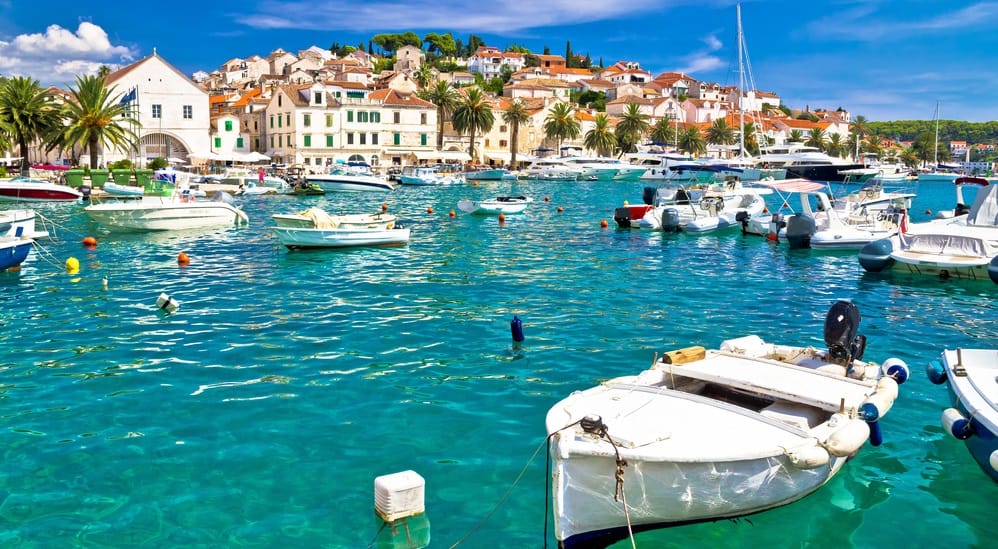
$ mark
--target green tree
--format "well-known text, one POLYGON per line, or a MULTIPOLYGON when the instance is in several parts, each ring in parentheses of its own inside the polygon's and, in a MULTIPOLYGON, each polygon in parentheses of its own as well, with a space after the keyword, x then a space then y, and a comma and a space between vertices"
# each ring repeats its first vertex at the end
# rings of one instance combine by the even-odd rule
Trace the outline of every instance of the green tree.
POLYGON ((789 142, 802 143, 805 139, 802 131, 798 129, 794 129, 789 133, 788 140, 789 142))
POLYGON ((668 118, 661 118, 651 127, 650 138, 652 142, 664 144, 670 142, 675 142, 677 138, 677 130, 673 120, 668 118))
POLYGON ((807 146, 818 148, 820 150, 824 151, 826 147, 826 138, 824 130, 820 128, 812 128, 809 133, 807 139, 804 144, 807 146))
POLYGON ((830 156, 837 157, 846 156, 849 151, 848 148, 848 144, 842 140, 841 134, 837 133, 833 133, 828 136, 826 143, 826 151, 830 156))
POLYGON ((707 143, 700 131, 696 126, 691 126, 684 131, 680 136, 679 141, 679 149, 688 153, 695 157, 702 155, 707 150, 707 143))
POLYGON ((598 113, 595 118, 595 127, 587 132, 584 138, 583 145, 588 149, 597 151, 598 155, 603 156, 610 156, 613 152, 617 145, 617 138, 611 125, 611 121, 608 115, 604 113, 598 113))
POLYGON ((543 126, 546 138, 557 140, 560 148, 564 140, 577 138, 581 132, 579 121, 576 119, 574 109, 569 103, 560 102, 553 105, 546 118, 543 126))
POLYGON ((28 155, 29 144, 37 140, 49 145, 59 143, 58 134, 62 127, 62 111, 54 99, 34 78, 17 76, 5 81, 0 89, 0 133, 6 142, 18 147, 21 158, 21 174, 27 176, 30 170, 28 155))
POLYGON ((754 122, 746 122, 741 129, 742 135, 744 136, 743 141, 746 152, 751 155, 758 155, 760 152, 760 144, 758 140, 759 133, 756 128, 754 122))
POLYGON ((437 149, 441 150, 443 145, 444 125, 447 116, 454 112, 459 100, 459 96, 455 89, 446 81, 440 80, 432 87, 417 93, 423 99, 432 103, 437 106, 437 123, 438 127, 437 136, 437 149))
POLYGON ((435 53, 440 56, 453 56, 456 52, 456 45, 451 33, 440 34, 436 33, 428 33, 423 37, 423 42, 427 44, 427 51, 431 53, 435 53))
POLYGON ((724 118, 720 118, 715 120, 707 131, 706 139, 709 144, 720 145, 732 145, 736 141, 734 129, 729 126, 724 118))
POLYGON ((454 111, 453 124, 456 131, 461 134, 468 132, 470 136, 468 153, 472 160, 476 160, 475 149, 476 132, 487 132, 492 129, 495 119, 490 103, 484 93, 476 88, 471 88, 463 101, 460 101, 454 111))
POLYGON ((514 99, 502 113, 502 119, 510 128, 510 152, 511 154, 510 165, 515 167, 518 151, 519 129, 522 124, 526 124, 529 120, 529 115, 525 103, 519 99, 514 99))
POLYGON ((413 76, 420 89, 425 89, 429 87, 435 77, 429 64, 421 64, 413 76))
POLYGON ((626 153, 633 152, 643 136, 648 132, 649 127, 648 116, 640 111, 640 106, 636 103, 628 103, 617 124, 615 132, 621 153, 626 153))
POLYGON ((129 109, 129 104, 120 102, 121 94, 115 93, 114 88, 108 88, 104 77, 97 75, 77 76, 75 88, 70 87, 71 100, 67 102, 65 114, 67 123, 64 132, 64 144, 69 146, 84 145, 88 148, 90 157, 90 169, 98 168, 98 156, 101 146, 106 144, 121 150, 132 149, 139 139, 126 115, 129 109))

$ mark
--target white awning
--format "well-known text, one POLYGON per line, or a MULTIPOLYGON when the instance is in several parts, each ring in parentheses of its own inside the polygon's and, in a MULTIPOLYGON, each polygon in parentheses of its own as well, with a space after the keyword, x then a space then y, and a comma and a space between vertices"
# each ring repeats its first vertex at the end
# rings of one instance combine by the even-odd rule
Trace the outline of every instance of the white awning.
MULTIPOLYGON (((510 162, 511 158, 511 153, 507 151, 486 151, 484 154, 485 158, 502 162, 506 163, 510 162)), ((518 160, 522 160, 526 155, 518 154, 518 160)))
POLYGON ((419 160, 444 160, 465 162, 470 160, 470 156, 466 152, 458 151, 413 151, 412 154, 419 160))

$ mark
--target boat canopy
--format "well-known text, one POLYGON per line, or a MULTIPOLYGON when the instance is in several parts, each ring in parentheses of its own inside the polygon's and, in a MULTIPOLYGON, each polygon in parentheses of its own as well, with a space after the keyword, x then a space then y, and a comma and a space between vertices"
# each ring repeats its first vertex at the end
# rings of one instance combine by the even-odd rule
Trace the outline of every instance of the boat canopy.
POLYGON ((765 186, 781 192, 793 193, 791 192, 802 193, 814 192, 826 188, 825 184, 816 182, 808 179, 798 178, 781 180, 762 180, 757 182, 758 185, 765 186))

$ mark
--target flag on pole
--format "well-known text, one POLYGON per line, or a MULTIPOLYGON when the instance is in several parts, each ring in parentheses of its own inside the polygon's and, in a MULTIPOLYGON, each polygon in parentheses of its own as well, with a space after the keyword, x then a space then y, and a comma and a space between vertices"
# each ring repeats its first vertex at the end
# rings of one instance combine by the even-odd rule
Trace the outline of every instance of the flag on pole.
POLYGON ((131 90, 123 95, 119 102, 120 104, 124 104, 129 103, 136 100, 137 96, 137 88, 132 88, 131 90))

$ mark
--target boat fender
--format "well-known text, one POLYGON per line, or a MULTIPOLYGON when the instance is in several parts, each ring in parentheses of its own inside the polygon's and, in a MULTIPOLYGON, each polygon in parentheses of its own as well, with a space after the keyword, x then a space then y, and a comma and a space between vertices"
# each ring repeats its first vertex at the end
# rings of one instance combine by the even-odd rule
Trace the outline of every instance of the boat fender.
POLYGON ((971 421, 962 415, 959 410, 952 408, 948 408, 943 411, 941 418, 942 425, 948 434, 960 440, 965 440, 976 433, 971 421))
POLYGON ((808 446, 806 447, 792 449, 788 451, 788 456, 792 464, 799 469, 811 469, 823 466, 828 463, 830 458, 829 453, 826 449, 820 446, 808 446))
POLYGON ((161 293, 156 302, 157 307, 161 310, 168 314, 176 311, 179 307, 179 303, 171 297, 165 293, 161 293))
POLYGON ((902 384, 909 378, 909 369, 906 363, 902 360, 896 357, 892 357, 883 362, 881 369, 884 375, 894 379, 898 385, 902 384))
POLYGON ((944 367, 940 363, 938 360, 931 360, 926 366, 926 372, 927 376, 932 383, 938 385, 947 381, 947 374, 944 367))
POLYGON ((513 341, 517 343, 523 342, 524 340, 523 328, 521 319, 518 318, 515 314, 510 324, 511 328, 511 333, 513 341))
POLYGON ((872 422, 877 421, 885 415, 891 408, 898 395, 898 386, 894 379, 889 377, 883 377, 878 380, 875 392, 866 399, 859 407, 859 414, 862 419, 868 422, 872 422))
POLYGON ((989 460, 990 465, 993 470, 998 471, 998 450, 994 450, 990 455, 989 460))
POLYGON ((830 455, 837 457, 842 457, 851 456, 858 452, 870 435, 870 427, 866 422, 858 419, 854 419, 848 421, 841 427, 835 431, 829 436, 824 445, 830 455))
POLYGON ((890 255, 893 251, 893 243, 888 239, 882 239, 867 244, 862 247, 858 256, 859 262, 866 271, 873 272, 880 272, 889 267, 895 261, 890 255))
POLYGON ((998 284, 998 256, 994 256, 989 263, 988 272, 989 277, 994 283, 998 284))

